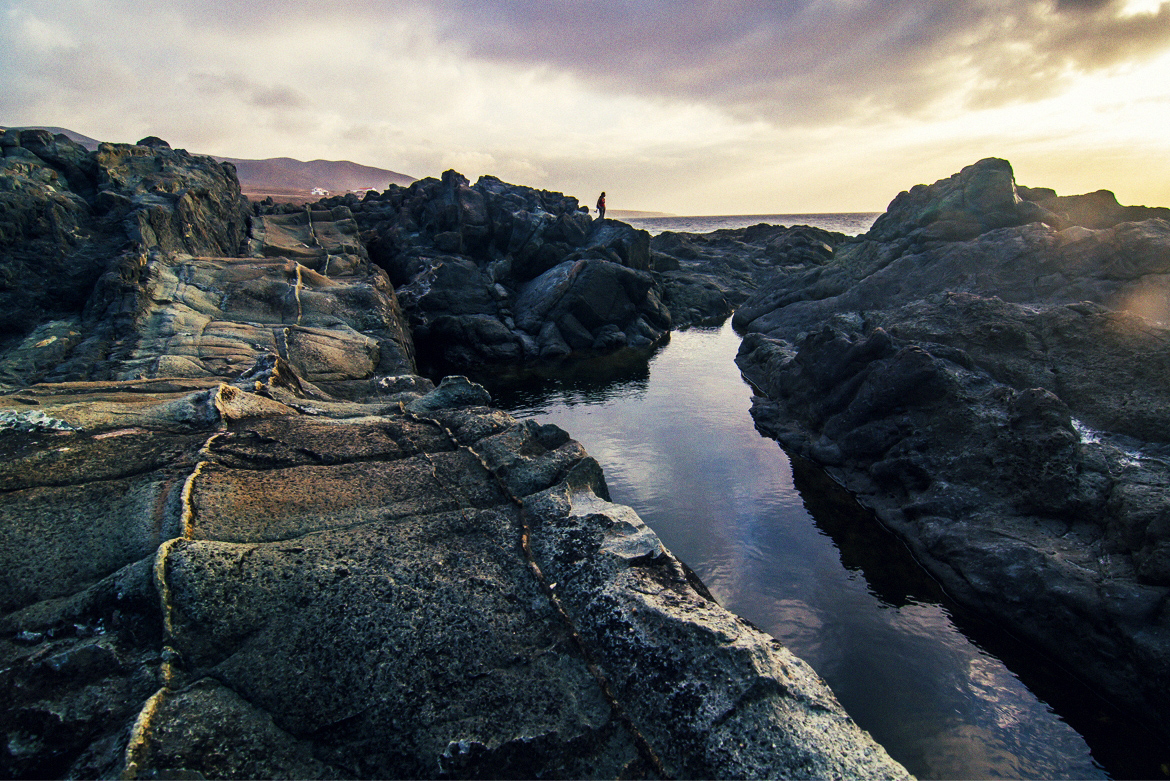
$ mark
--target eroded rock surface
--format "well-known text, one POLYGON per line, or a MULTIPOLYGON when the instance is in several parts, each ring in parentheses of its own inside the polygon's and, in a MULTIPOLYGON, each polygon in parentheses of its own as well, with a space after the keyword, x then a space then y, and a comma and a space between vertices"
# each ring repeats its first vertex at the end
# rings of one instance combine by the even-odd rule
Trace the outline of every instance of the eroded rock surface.
POLYGON ((1170 227, 1165 210, 1118 206, 1112 196, 1057 197, 1049 190, 1017 188, 1008 162, 989 158, 945 180, 900 194, 868 234, 839 244, 831 261, 820 267, 780 273, 737 311, 734 324, 746 333, 737 363, 762 393, 753 410, 758 425, 795 453, 816 460, 898 533, 954 597, 993 616, 1099 687, 1102 694, 1165 725, 1170 674, 1170 472, 1170 392, 1164 380, 1170 367, 1170 227))
POLYGON ((290 214, 255 216, 242 196, 232 166, 177 150, 154 138, 135 145, 103 144, 92 154, 65 138, 42 131, 8 131, 4 136, 4 168, 0 170, 0 190, 6 206, 0 233, 1 304, 10 318, 0 323, 0 387, 20 387, 36 382, 116 380, 158 377, 233 377, 269 352, 281 356, 305 379, 344 394, 367 395, 374 378, 415 370, 413 344, 389 279, 368 257, 352 215, 343 207, 329 211, 295 210, 290 214))
POLYGON ((356 403, 298 394, 287 364, 230 385, 100 383, 36 387, 1 402, 14 423, 0 433, 2 505, 0 661, 9 702, 3 713, 5 775, 154 777, 198 773, 205 777, 905 777, 902 769, 850 721, 817 675, 773 640, 719 607, 629 508, 609 503, 601 469, 567 433, 482 406, 483 390, 456 378, 431 391, 405 378, 379 402, 356 403))

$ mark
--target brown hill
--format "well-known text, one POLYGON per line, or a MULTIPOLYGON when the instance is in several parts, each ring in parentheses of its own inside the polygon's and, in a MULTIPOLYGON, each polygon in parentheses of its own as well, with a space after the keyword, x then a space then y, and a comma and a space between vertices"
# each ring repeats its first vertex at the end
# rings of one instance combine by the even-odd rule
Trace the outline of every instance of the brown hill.
POLYGON ((416 180, 412 177, 392 171, 345 161, 314 160, 305 162, 286 157, 265 159, 216 158, 235 164, 243 193, 255 201, 270 196, 276 201, 291 202, 314 201, 326 195, 373 189, 379 191, 385 190, 389 184, 408 185, 416 180))
MULTIPOLYGON (((272 196, 273 201, 299 203, 317 200, 327 194, 331 195, 370 189, 382 191, 391 183, 405 186, 415 181, 414 177, 388 170, 345 161, 314 160, 305 162, 286 157, 263 159, 247 159, 213 156, 217 160, 230 162, 235 165, 242 190, 251 200, 259 200, 272 196)), ((99 140, 59 127, 40 127, 55 134, 61 133, 90 150, 97 150, 99 140)))

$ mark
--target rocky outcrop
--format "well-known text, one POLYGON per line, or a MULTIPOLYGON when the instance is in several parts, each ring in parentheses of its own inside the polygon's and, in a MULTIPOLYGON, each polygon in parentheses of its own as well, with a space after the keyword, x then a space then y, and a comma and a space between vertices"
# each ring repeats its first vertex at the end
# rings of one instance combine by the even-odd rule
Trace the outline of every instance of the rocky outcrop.
POLYGON ((999 620, 1087 679, 1105 695, 1164 724, 1170 675, 1170 540, 1166 450, 1170 442, 1170 394, 1163 380, 1170 367, 1170 225, 1159 210, 1124 207, 1098 195, 1064 199, 1043 190, 1019 190, 1007 161, 991 159, 972 165, 951 178, 900 194, 868 234, 839 244, 831 261, 820 267, 780 273, 737 311, 734 324, 746 334, 737 363, 762 394, 754 408, 757 424, 793 452, 817 461, 901 536, 953 596, 999 620))
POLYGON ((63 135, 54 136, 43 130, 6 131, 2 136, 3 156, 0 177, 0 314, 0 342, 24 336, 38 323, 81 316, 96 282, 128 252, 183 252, 196 255, 235 255, 244 240, 248 211, 231 168, 166 146, 103 144, 92 154, 63 135))
POLYGON ((616 222, 592 222, 565 198, 483 179, 474 189, 454 173, 362 201, 249 212, 229 167, 173 149, 159 138, 86 152, 57 136, 5 134, 3 270, 43 293, 7 322, 0 354, 0 602, 1 775, 8 777, 907 777, 849 718, 814 672, 771 638, 724 610, 629 508, 611 503, 600 468, 566 432, 495 411, 484 388, 457 376, 435 385, 414 373, 413 341, 391 279, 424 336, 467 362, 557 357, 559 351, 605 350, 659 340, 670 320, 653 292, 647 236, 616 222))
POLYGON ((353 214, 374 262, 390 274, 422 359, 442 367, 470 367, 556 360, 569 354, 649 347, 665 338, 672 321, 650 273, 649 234, 614 220, 592 220, 573 197, 509 184, 487 175, 474 184, 452 170, 439 179, 430 178, 360 199, 353 195, 323 200, 319 208, 347 207, 353 214))
POLYGON ((289 365, 275 358, 230 385, 202 378, 34 386, 0 401, 0 486, 3 496, 1 663, 8 704, 0 716, 7 739, 0 763, 6 776, 397 777, 905 777, 905 772, 849 720, 816 674, 772 639, 721 608, 629 508, 610 503, 599 466, 560 428, 518 421, 486 406, 483 388, 452 378, 436 389, 413 377, 386 379, 382 398, 358 404, 307 393, 289 365))
POLYGON ((725 229, 703 234, 664 232, 651 238, 652 269, 662 289, 661 298, 669 310, 676 328, 721 323, 778 270, 792 271, 825 265, 832 257, 835 247, 847 238, 844 234, 807 226, 786 227, 760 223, 743 229, 725 229))
POLYGON ((351 214, 343 207, 331 211, 295 210, 290 214, 255 216, 242 196, 232 166, 170 148, 162 139, 148 138, 135 145, 101 144, 95 153, 44 131, 6 132, 4 168, 0 175, 0 195, 5 198, 1 271, 7 281, 0 291, 0 304, 8 305, 0 359, 0 387, 16 388, 38 381, 114 380, 159 377, 232 377, 271 351, 290 363, 307 381, 328 385, 335 393, 365 395, 377 376, 414 371, 413 345, 389 278, 368 257, 351 214))

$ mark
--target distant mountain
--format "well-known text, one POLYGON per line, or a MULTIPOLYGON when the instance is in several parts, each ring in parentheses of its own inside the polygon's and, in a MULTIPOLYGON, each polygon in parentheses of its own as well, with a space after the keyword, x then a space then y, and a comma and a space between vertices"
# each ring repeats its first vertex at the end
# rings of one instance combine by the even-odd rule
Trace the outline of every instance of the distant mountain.
MULTIPOLYGON (((235 165, 242 189, 245 195, 254 200, 272 197, 274 201, 298 203, 316 200, 324 196, 371 189, 382 191, 391 183, 406 186, 417 180, 413 177, 392 171, 345 161, 316 160, 305 162, 286 157, 263 159, 247 159, 213 156, 217 160, 230 162, 235 165)), ((63 134, 91 151, 96 150, 100 141, 64 128, 43 126, 33 126, 16 129, 43 129, 56 134, 63 134)))
POLYGON ((270 197, 277 201, 303 202, 317 199, 327 194, 343 194, 347 192, 373 189, 381 192, 391 183, 405 186, 415 182, 415 178, 396 172, 346 161, 315 160, 304 162, 290 158, 246 159, 217 157, 216 159, 234 163, 244 193, 251 199, 270 197))
POLYGON ((101 142, 97 140, 64 128, 44 126, 19 126, 21 127, 1 128, 0 129, 29 130, 34 129, 46 130, 54 134, 63 134, 72 140, 90 151, 95 151, 101 142))

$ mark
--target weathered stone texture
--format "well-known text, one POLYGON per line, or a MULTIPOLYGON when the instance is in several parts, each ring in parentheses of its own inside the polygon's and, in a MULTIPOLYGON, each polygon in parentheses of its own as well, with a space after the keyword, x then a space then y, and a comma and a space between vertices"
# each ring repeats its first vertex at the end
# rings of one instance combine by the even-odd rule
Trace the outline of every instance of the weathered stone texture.
POLYGON ((408 391, 389 404, 283 397, 297 408, 223 384, 157 403, 218 414, 187 414, 188 430, 157 428, 150 405, 127 408, 100 385, 85 388, 104 400, 80 405, 75 387, 59 401, 40 388, 41 429, 3 432, 5 533, 24 535, 5 542, 5 615, 0 624, 5 681, 13 698, 2 719, 9 745, 2 764, 7 775, 202 775, 206 777, 825 776, 905 777, 904 771, 849 720, 819 678, 777 643, 717 606, 629 508, 609 503, 600 467, 565 432, 464 402, 484 400, 483 390, 454 378, 431 392, 408 391), (113 441, 122 457, 91 472, 80 467, 111 452, 113 441))
POLYGON ((832 260, 821 267, 780 273, 737 311, 734 323, 746 333, 737 362, 762 393, 753 410, 758 425, 796 454, 817 461, 901 536, 953 596, 1006 624, 1121 703, 1164 723, 1170 682, 1170 581, 1166 452, 1170 437, 1170 329, 1170 227, 1163 210, 1116 206, 1113 198, 1058 198, 1050 191, 1018 189, 1006 160, 981 161, 946 180, 899 195, 869 233, 838 245, 832 260))

